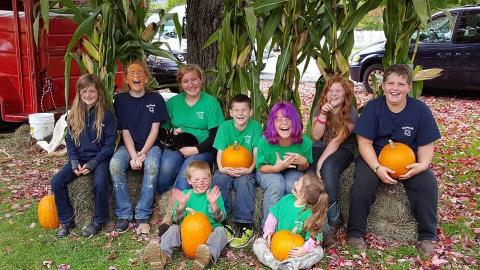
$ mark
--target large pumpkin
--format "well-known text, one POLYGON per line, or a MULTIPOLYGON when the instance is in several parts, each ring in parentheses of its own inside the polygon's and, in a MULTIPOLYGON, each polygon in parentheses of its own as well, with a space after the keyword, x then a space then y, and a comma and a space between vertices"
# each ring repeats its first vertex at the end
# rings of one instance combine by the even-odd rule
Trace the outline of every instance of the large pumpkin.
POLYGON ((286 230, 280 230, 273 235, 271 241, 271 251, 274 256, 277 260, 282 261, 288 258, 288 254, 290 250, 294 248, 301 247, 304 243, 304 239, 298 234, 293 234, 286 230))
POLYGON ((195 258, 196 250, 199 245, 207 242, 209 236, 212 231, 212 227, 206 215, 200 212, 195 212, 189 208, 187 210, 190 212, 184 219, 181 224, 181 232, 182 248, 185 255, 190 258, 195 258))
POLYGON ((414 153, 412 149, 408 145, 390 140, 389 139, 389 144, 385 145, 380 152, 378 160, 381 165, 386 167, 396 172, 389 175, 393 178, 397 178, 405 173, 409 170, 405 167, 416 162, 416 158, 414 153))
POLYGON ((224 150, 222 155, 221 162, 223 167, 242 168, 248 168, 252 165, 253 159, 252 154, 244 147, 236 142, 234 144, 228 147, 224 150))
POLYGON ((48 229, 54 229, 59 227, 59 223, 56 206, 55 203, 54 195, 52 194, 48 194, 41 199, 38 205, 38 213, 37 211, 39 223, 43 228, 48 229))

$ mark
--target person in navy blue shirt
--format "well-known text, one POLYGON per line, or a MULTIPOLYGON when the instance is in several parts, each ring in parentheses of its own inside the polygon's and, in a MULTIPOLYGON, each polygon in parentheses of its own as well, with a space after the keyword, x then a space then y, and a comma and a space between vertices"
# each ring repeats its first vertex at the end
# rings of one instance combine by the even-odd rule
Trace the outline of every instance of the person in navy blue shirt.
POLYGON ((355 181, 351 188, 349 216, 347 231, 349 244, 360 249, 365 249, 365 243, 363 239, 367 225, 367 218, 370 207, 374 202, 377 189, 381 183, 391 185, 402 183, 406 190, 412 212, 418 223, 418 250, 423 254, 428 256, 433 254, 436 239, 438 195, 438 187, 436 178, 430 167, 434 152, 434 142, 441 137, 435 120, 429 108, 422 101, 407 97, 412 85, 412 75, 408 66, 395 64, 391 66, 385 71, 382 86, 385 96, 374 99, 367 103, 355 127, 360 155, 356 162, 355 181), (407 172, 396 179, 390 176, 394 171, 380 164, 378 160, 379 151, 387 144, 389 139, 398 142, 408 145, 416 153, 416 163, 406 166, 407 172))
POLYGON ((93 174, 94 213, 93 222, 80 233, 86 237, 91 237, 99 232, 108 219, 108 163, 114 152, 117 126, 115 115, 107 108, 104 91, 100 81, 95 75, 88 74, 80 77, 76 86, 76 93, 71 110, 67 116, 68 129, 65 139, 69 161, 52 179, 51 184, 61 225, 57 233, 58 238, 66 237, 74 226, 74 215, 68 192, 68 185, 79 176, 93 174))
POLYGON ((136 60, 127 65, 126 75, 129 91, 118 94, 115 98, 114 106, 117 116, 122 139, 121 143, 110 162, 110 169, 115 195, 115 208, 117 219, 115 230, 120 233, 126 231, 134 217, 138 225, 137 234, 148 234, 150 230, 148 223, 151 215, 156 186, 156 180, 159 169, 159 162, 162 152, 156 141, 161 123, 169 119, 164 100, 161 95, 155 92, 146 91, 145 86, 150 79, 150 75, 144 62, 136 60), (140 171, 143 167, 144 174, 139 199, 134 211, 128 194, 126 172, 129 168, 140 171))

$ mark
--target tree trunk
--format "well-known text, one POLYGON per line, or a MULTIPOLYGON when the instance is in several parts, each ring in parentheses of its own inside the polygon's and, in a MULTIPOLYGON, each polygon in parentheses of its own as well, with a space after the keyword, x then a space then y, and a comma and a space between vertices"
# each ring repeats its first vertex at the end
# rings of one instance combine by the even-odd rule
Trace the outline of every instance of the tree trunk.
POLYGON ((187 62, 198 65, 205 70, 215 67, 215 64, 218 52, 218 48, 215 44, 203 50, 202 49, 203 46, 212 33, 214 33, 220 25, 222 20, 221 15, 223 7, 223 3, 222 0, 187 0, 187 8, 186 12, 187 22, 186 32, 187 38, 187 62))

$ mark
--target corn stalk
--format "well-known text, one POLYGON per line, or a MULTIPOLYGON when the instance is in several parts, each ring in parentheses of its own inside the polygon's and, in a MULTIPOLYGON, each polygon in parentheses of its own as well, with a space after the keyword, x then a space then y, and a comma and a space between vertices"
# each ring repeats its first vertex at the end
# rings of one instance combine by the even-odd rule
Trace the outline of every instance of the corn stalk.
MULTIPOLYGON (((65 58, 65 96, 67 105, 69 98, 69 83, 72 59, 78 64, 82 73, 86 72, 97 75, 101 80, 105 90, 108 105, 112 108, 113 97, 115 90, 115 77, 120 63, 125 64, 129 61, 136 59, 145 60, 147 55, 156 55, 176 60, 168 51, 160 49, 161 42, 151 42, 158 29, 164 26, 153 23, 145 27, 145 22, 147 14, 149 1, 139 0, 90 0, 89 4, 82 6, 78 6, 71 0, 56 0, 52 1, 42 1, 40 12, 36 17, 35 23, 38 27, 41 17, 48 32, 48 11, 66 15, 78 25, 67 47, 65 58)), ((165 15, 165 11, 160 11, 160 16, 165 15)), ((36 31, 40 30, 37 26, 36 31)))
POLYGON ((267 109, 267 103, 259 88, 259 82, 262 60, 261 53, 258 53, 260 49, 263 51, 264 45, 255 42, 261 35, 257 27, 257 18, 254 13, 252 8, 248 6, 251 1, 237 0, 232 1, 224 0, 223 20, 219 29, 211 35, 204 46, 204 48, 216 43, 219 53, 217 56, 215 68, 211 71, 214 75, 207 88, 210 93, 218 98, 225 113, 228 113, 228 102, 237 94, 242 93, 251 96, 254 110, 254 117, 261 121, 267 109), (252 54, 257 54, 256 62, 251 61, 252 54))
MULTIPOLYGON (((414 77, 417 74, 422 71, 421 66, 414 66, 413 61, 418 45, 418 34, 415 43, 414 54, 409 57, 409 50, 411 42, 411 38, 415 31, 425 28, 430 17, 430 11, 429 0, 386 0, 386 7, 383 16, 385 38, 386 36, 385 53, 382 60, 384 69, 393 64, 407 64, 412 68, 414 77)), ((412 89, 409 94, 415 98, 420 97, 423 86, 423 80, 430 79, 437 77, 441 74, 441 70, 435 70, 431 71, 427 70, 423 73, 427 73, 431 76, 419 76, 416 80, 415 77, 412 85, 412 89)))

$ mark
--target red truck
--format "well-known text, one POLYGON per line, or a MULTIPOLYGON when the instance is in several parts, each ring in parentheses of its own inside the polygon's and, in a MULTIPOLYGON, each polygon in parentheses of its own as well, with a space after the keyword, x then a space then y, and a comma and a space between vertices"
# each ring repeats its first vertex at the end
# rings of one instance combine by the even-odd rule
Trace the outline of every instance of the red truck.
MULTIPOLYGON (((27 120, 29 114, 43 112, 53 112, 57 117, 65 108, 65 96, 64 73, 65 68, 64 57, 67 46, 76 28, 76 24, 72 20, 50 13, 49 32, 40 31, 37 46, 34 41, 33 26, 34 19, 33 12, 34 5, 38 4, 39 0, 0 0, 0 122, 23 122, 27 120)), ((70 83, 69 105, 74 98, 76 80, 81 75, 78 67, 73 60, 69 85, 70 83)), ((122 82, 121 69, 116 78, 117 86, 122 82)), ((76 4, 80 4, 86 0, 76 0, 76 4)))

